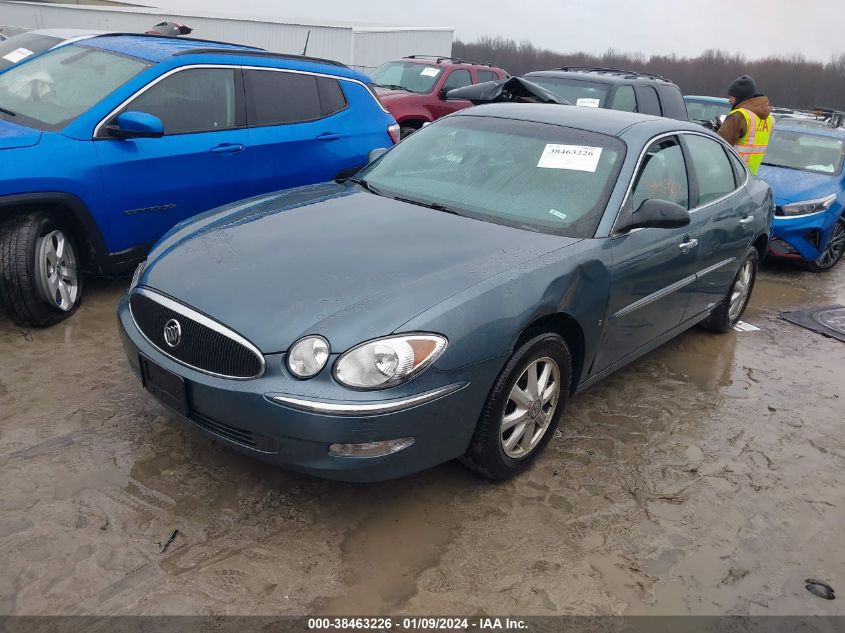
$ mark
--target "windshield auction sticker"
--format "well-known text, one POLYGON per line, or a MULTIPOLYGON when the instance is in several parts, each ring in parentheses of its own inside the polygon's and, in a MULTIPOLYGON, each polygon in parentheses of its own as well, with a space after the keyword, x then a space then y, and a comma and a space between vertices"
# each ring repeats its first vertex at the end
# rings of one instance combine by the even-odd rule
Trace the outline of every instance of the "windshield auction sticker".
POLYGON ((579 98, 575 101, 577 106, 587 107, 598 108, 600 103, 600 99, 596 98, 579 98))
POLYGON ((17 63, 29 56, 35 54, 30 50, 22 47, 14 50, 3 56, 3 58, 13 63, 17 63))
POLYGON ((441 71, 439 68, 429 67, 425 67, 420 73, 421 76, 433 77, 437 77, 441 71))
POLYGON ((574 170, 576 171, 595 172, 603 149, 599 147, 552 144, 547 144, 537 165, 538 168, 574 170))

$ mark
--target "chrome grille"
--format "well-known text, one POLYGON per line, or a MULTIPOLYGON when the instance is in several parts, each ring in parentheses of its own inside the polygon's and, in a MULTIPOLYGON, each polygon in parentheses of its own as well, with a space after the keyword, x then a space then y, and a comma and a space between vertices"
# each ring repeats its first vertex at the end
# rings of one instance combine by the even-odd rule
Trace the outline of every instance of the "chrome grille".
POLYGON ((264 358, 258 349, 244 338, 206 316, 173 300, 144 288, 136 288, 129 297, 130 309, 134 322, 147 340, 165 355, 185 365, 202 372, 226 378, 241 379, 257 378, 264 373, 264 358), (181 330, 180 341, 174 348, 165 341, 165 325, 175 319, 181 330))

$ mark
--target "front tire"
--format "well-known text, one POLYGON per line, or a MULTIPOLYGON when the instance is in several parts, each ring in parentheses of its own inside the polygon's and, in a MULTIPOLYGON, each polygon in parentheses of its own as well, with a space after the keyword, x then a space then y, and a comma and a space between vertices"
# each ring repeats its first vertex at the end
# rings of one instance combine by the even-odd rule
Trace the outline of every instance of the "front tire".
POLYGON ((840 218, 837 222, 831 234, 825 249, 819 257, 815 261, 807 263, 807 267, 813 272, 826 272, 832 269, 842 258, 845 253, 845 218, 840 218))
POLYGON ((0 292, 5 310, 15 324, 24 327, 46 327, 68 318, 78 309, 82 298, 82 278, 80 268, 79 252, 72 234, 61 222, 46 212, 34 211, 15 216, 5 222, 0 228, 0 292))
POLYGON ((519 346, 501 372, 489 395, 467 452, 462 459, 464 464, 493 480, 509 479, 525 471, 549 442, 558 426, 568 400, 571 381, 572 364, 570 352, 563 338, 554 333, 545 333, 534 337, 519 346))
POLYGON ((739 322, 749 302, 759 268, 759 256, 757 251, 752 245, 746 253, 738 272, 727 294, 722 301, 701 324, 705 328, 718 333, 727 333, 739 322))

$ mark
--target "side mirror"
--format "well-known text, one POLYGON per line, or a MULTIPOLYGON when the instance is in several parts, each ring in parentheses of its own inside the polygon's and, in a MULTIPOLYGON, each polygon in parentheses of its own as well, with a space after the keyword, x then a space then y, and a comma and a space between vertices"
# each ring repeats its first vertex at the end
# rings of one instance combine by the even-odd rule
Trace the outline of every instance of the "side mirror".
POLYGON ((383 155, 389 151, 385 148, 376 148, 371 150, 368 154, 368 164, 372 163, 383 155))
POLYGON ((135 111, 129 111, 121 114, 117 117, 116 124, 108 126, 109 132, 115 137, 128 139, 131 138, 161 138, 164 134, 164 127, 162 121, 157 117, 147 113, 135 111))
POLYGON ((631 216, 630 222, 617 229, 618 232, 626 232, 638 228, 662 228, 666 229, 681 228, 690 224, 691 218, 688 210, 680 205, 669 201, 658 199, 646 199, 631 216))
POLYGON ((439 99, 444 101, 447 100, 448 90, 445 86, 439 90, 438 95, 439 99))

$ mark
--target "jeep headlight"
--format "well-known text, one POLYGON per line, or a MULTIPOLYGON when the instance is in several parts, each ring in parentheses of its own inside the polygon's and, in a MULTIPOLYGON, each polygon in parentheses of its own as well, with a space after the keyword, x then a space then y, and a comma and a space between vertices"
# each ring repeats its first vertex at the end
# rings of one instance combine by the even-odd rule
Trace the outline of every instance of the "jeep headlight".
POLYGON ((782 206, 782 217, 792 217, 812 214, 822 212, 828 209, 832 203, 836 200, 836 194, 831 194, 823 198, 793 203, 782 206))
POLYGON ((363 343, 343 354, 336 362, 334 372, 336 380, 346 386, 359 389, 381 389, 393 386, 409 380, 423 371, 438 359, 446 347, 447 341, 445 337, 435 334, 405 334, 378 339, 363 343))

